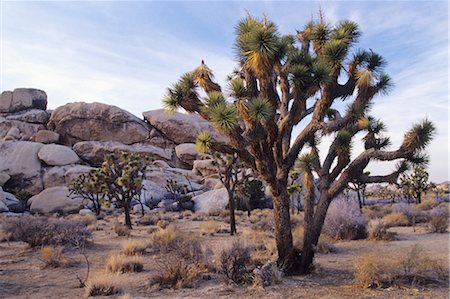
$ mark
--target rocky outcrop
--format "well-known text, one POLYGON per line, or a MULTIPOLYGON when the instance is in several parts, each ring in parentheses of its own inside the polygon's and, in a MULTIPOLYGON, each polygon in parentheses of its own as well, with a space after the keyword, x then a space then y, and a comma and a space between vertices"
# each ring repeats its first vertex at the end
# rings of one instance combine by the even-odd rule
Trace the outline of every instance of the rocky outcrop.
POLYGON ((12 120, 30 123, 37 124, 42 124, 46 125, 49 119, 49 114, 44 110, 35 109, 31 109, 29 110, 22 111, 15 113, 6 115, 5 118, 8 120, 12 120))
POLYGON ((152 145, 146 144, 139 144, 127 145, 119 142, 111 141, 106 142, 92 141, 88 141, 86 142, 80 142, 76 143, 73 147, 74 151, 85 161, 92 165, 97 166, 101 165, 105 154, 114 153, 118 153, 122 151, 133 153, 149 157, 155 159, 172 160, 172 149, 163 149, 152 145))
POLYGON ((91 103, 77 102, 68 104, 59 107, 52 112, 47 128, 60 134, 64 143, 71 145, 81 141, 117 141, 126 144, 131 144, 145 141, 151 138, 152 129, 149 125, 132 114, 115 106, 98 103, 91 103))
POLYGON ((8 141, 15 140, 29 141, 33 135, 34 135, 40 130, 44 130, 45 126, 41 124, 31 123, 24 122, 16 120, 9 120, 2 116, 0 116, 0 140, 8 141))
POLYGON ((74 213, 79 211, 82 206, 82 200, 78 198, 74 198, 69 195, 69 191, 67 187, 63 186, 59 186, 46 189, 40 193, 32 197, 28 200, 28 204, 30 207, 30 212, 35 213, 40 213, 45 214, 57 212, 70 213, 74 213))
POLYGON ((0 189, 0 204, 1 204, 5 205, 8 211, 11 212, 18 213, 23 212, 25 207, 23 205, 13 194, 6 192, 2 191, 1 187, 0 189))
POLYGON ((170 113, 165 112, 164 109, 142 112, 146 121, 160 132, 168 139, 177 144, 188 143, 195 143, 198 135, 202 132, 207 132, 216 140, 220 142, 226 142, 226 138, 217 132, 210 123, 199 116, 194 114, 170 113))
POLYGON ((203 212, 210 213, 223 211, 226 207, 228 203, 228 194, 226 188, 224 188, 208 191, 201 194, 192 198, 194 205, 194 211, 199 212, 203 212))
POLYGON ((66 146, 54 144, 47 144, 42 147, 38 153, 38 157, 46 164, 52 166, 59 166, 73 164, 77 163, 79 160, 79 158, 75 152, 70 148, 66 146))
POLYGON ((36 194, 43 190, 43 185, 41 175, 41 163, 38 157, 38 153, 43 146, 43 144, 39 143, 20 141, 16 142, 10 141, 0 142, 0 154, 0 173, 5 173, 10 176, 10 178, 5 185, 9 190, 24 191, 31 194, 36 194))
POLYGON ((196 144, 190 143, 182 143, 184 144, 180 144, 175 147, 175 152, 178 158, 185 163, 191 165, 192 167, 194 160, 196 160, 199 154, 195 145, 196 144))
POLYGON ((39 131, 31 137, 31 141, 38 142, 46 144, 54 143, 58 143, 60 138, 60 135, 57 133, 52 131, 46 130, 41 130, 39 131))
POLYGON ((34 108, 41 110, 45 110, 47 105, 47 96, 45 92, 41 90, 28 88, 19 88, 12 91, 4 91, 0 96, 0 113, 11 113, 34 108))
POLYGON ((195 174, 203 176, 207 176, 218 173, 217 172, 217 167, 213 165, 213 160, 211 159, 208 159, 204 160, 197 160, 193 162, 193 167, 192 172, 195 174))

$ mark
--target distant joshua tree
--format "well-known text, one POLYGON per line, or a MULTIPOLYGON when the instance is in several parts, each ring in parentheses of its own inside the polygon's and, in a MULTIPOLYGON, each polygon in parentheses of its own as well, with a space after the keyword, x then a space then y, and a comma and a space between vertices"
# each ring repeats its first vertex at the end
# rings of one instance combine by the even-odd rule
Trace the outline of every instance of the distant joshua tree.
POLYGON ((266 18, 260 19, 248 16, 239 22, 236 27, 235 47, 238 60, 238 69, 230 76, 226 92, 215 82, 211 69, 202 61, 199 67, 183 75, 180 80, 168 89, 164 101, 165 107, 173 110, 181 108, 190 113, 196 113, 213 124, 230 142, 222 143, 210 136, 202 135, 197 142, 213 150, 236 155, 256 172, 267 184, 272 195, 274 210, 275 236, 278 253, 278 266, 287 274, 310 273, 314 252, 313 248, 317 245, 328 208, 332 200, 345 189, 348 183, 356 180, 362 183, 396 182, 399 175, 407 170, 409 163, 420 163, 425 161, 424 150, 431 140, 435 132, 435 126, 428 120, 421 121, 406 132, 402 144, 396 150, 386 150, 390 139, 381 135, 384 129, 382 122, 368 115, 375 96, 387 93, 392 85, 389 77, 383 70, 386 61, 372 50, 352 50, 361 34, 357 24, 346 20, 332 26, 326 22, 321 14, 317 21, 311 21, 295 35, 281 35, 275 24, 266 18), (305 204, 305 229, 303 247, 300 251, 294 248, 290 220, 288 184, 289 173, 302 150, 308 149, 304 161, 304 187, 307 193, 305 204), (397 168, 387 175, 375 176, 364 174, 366 166, 372 161, 400 161, 397 168), (314 142, 322 136, 330 136, 334 139, 321 160, 314 142), (355 137, 358 133, 364 133, 364 151, 352 160, 350 155, 355 137), (319 191, 316 205, 312 204, 314 195, 309 188, 314 177, 319 191), (294 127, 301 128, 297 136, 292 136, 294 127), (206 94, 203 98, 200 89, 206 94))
POLYGON ((403 174, 400 179, 400 185, 404 194, 407 198, 411 198, 415 200, 419 205, 421 202, 422 194, 430 189, 434 187, 432 183, 428 183, 429 174, 424 167, 420 166, 415 166, 412 173, 408 175, 409 174, 403 174))

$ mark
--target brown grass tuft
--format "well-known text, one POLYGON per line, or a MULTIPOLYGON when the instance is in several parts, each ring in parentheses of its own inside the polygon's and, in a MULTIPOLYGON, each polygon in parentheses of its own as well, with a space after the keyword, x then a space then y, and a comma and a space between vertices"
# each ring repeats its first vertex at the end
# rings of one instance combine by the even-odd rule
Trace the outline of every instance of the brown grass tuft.
POLYGON ((120 223, 118 219, 114 219, 112 222, 112 228, 115 233, 119 236, 130 236, 131 232, 131 231, 128 227, 123 224, 120 223))
POLYGON ((143 269, 142 257, 138 256, 111 255, 107 257, 106 266, 106 271, 113 273, 124 273, 141 272, 143 269))
POLYGON ((122 291, 120 287, 116 278, 109 275, 98 275, 88 281, 86 285, 86 296, 108 296, 118 294, 122 291))
POLYGON ((208 220, 206 221, 201 223, 200 226, 200 230, 201 230, 203 234, 208 234, 212 235, 218 232, 220 228, 220 224, 217 221, 213 220, 208 220))
POLYGON ((384 219, 373 219, 369 221, 368 226, 368 239, 373 240, 383 240, 387 241, 394 240, 395 238, 395 234, 391 232, 388 231, 389 226, 384 219))
POLYGON ((128 256, 133 255, 143 255, 148 247, 148 242, 147 242, 140 240, 128 239, 122 243, 122 253, 128 256))
POLYGON ((389 227, 398 226, 408 226, 410 223, 408 219, 404 214, 400 213, 393 213, 386 215, 382 218, 389 227))
POLYGON ((63 247, 59 246, 57 247, 49 245, 44 247, 40 250, 41 260, 44 264, 44 268, 55 268, 60 267, 63 265, 63 261, 62 256, 63 247))

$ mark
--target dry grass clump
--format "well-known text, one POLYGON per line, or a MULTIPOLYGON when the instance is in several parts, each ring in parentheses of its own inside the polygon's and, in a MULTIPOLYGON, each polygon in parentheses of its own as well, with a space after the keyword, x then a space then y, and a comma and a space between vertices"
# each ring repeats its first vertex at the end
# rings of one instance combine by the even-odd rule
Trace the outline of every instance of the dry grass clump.
POLYGON ((389 227, 398 226, 408 226, 410 223, 408 217, 401 213, 393 213, 386 215, 382 218, 389 227))
POLYGON ((438 206, 439 204, 440 203, 435 200, 426 200, 421 203, 416 205, 416 208, 423 211, 427 211, 432 209, 438 206))
POLYGON ((427 222, 428 231, 434 233, 444 233, 447 231, 449 223, 449 213, 448 209, 442 206, 439 206, 434 208, 430 211, 428 215, 429 219, 428 224, 427 222))
POLYGON ((166 253, 176 248, 177 244, 181 237, 178 233, 175 227, 170 226, 164 229, 160 229, 151 234, 151 241, 149 245, 152 249, 162 253, 166 253))
POLYGON ((86 294, 87 297, 92 296, 108 296, 118 294, 122 292, 122 290, 116 278, 109 275, 97 275, 88 281, 85 288, 86 294))
POLYGON ((373 240, 383 240, 387 241, 394 240, 395 238, 395 234, 393 233, 388 231, 389 226, 384 219, 373 219, 369 221, 368 226, 368 239, 373 240))
POLYGON ((392 207, 389 205, 373 205, 369 206, 365 206, 362 208, 362 212, 366 219, 368 220, 373 219, 382 218, 386 215, 392 212, 392 207))
POLYGON ((44 264, 44 268, 54 268, 61 267, 63 264, 62 251, 63 253, 63 247, 59 246, 56 247, 54 246, 49 245, 44 247, 40 250, 40 255, 41 255, 40 259, 44 264))
POLYGON ((210 253, 204 250, 198 240, 191 238, 179 238, 176 247, 168 254, 162 256, 157 261, 158 274, 152 277, 150 281, 150 285, 155 285, 161 288, 185 288, 194 287, 201 274, 208 272, 213 267, 208 263, 210 253))
POLYGON ((90 227, 94 227, 97 222, 97 219, 95 215, 93 214, 79 215, 81 214, 74 214, 76 215, 71 215, 67 217, 67 219, 80 222, 84 224, 85 226, 90 227))
POLYGON ((143 269, 142 257, 138 256, 129 256, 121 255, 115 254, 117 255, 111 255, 107 257, 106 264, 106 271, 113 273, 126 273, 141 272, 143 269))
POLYGON ((128 239, 122 243, 122 253, 128 256, 135 255, 140 255, 144 254, 148 246, 148 242, 147 242, 140 240, 130 239, 128 239))
POLYGON ((246 284, 252 282, 252 271, 251 267, 252 262, 251 255, 251 247, 243 245, 236 240, 230 247, 222 250, 219 259, 221 272, 231 281, 237 284, 246 284))
POLYGON ((395 256, 386 256, 382 257, 374 255, 367 255, 360 258, 356 264, 355 280, 357 284, 363 287, 376 288, 385 288, 394 285, 403 285, 405 284, 413 286, 420 285, 425 285, 429 283, 446 283, 448 278, 448 268, 446 269, 441 265, 445 264, 426 255, 420 247, 416 245, 408 252, 404 255, 399 257, 395 256))
POLYGON ((169 226, 169 222, 165 220, 160 220, 156 223, 156 227, 157 226, 163 229, 169 226))
POLYGON ((201 230, 203 234, 208 234, 213 235, 219 231, 220 229, 220 223, 214 220, 208 220, 206 221, 201 223, 200 226, 200 230, 201 230))
POLYGON ((195 213, 194 213, 192 217, 192 221, 203 221, 207 219, 209 215, 204 212, 197 212, 195 213))
POLYGON ((397 203, 392 206, 392 213, 400 213, 406 216, 410 224, 411 223, 412 223, 414 215, 414 213, 413 209, 410 204, 404 203, 397 203))
POLYGON ((262 251, 266 253, 270 256, 276 254, 277 250, 275 241, 272 234, 268 232, 259 230, 249 229, 244 229, 242 232, 243 239, 249 242, 254 246, 257 251, 262 251))
POLYGON ((31 247, 51 245, 69 245, 79 248, 84 247, 88 239, 91 235, 91 231, 83 224, 79 222, 65 219, 51 219, 43 217, 23 216, 8 219, 8 221, 3 221, 1 229, 4 235, 8 236, 8 240, 13 241, 22 241, 29 244, 31 247))
POLYGON ((290 219, 292 228, 293 227, 302 226, 304 222, 304 217, 303 213, 301 214, 291 214, 290 219))
POLYGON ((122 236, 130 236, 131 232, 131 230, 126 226, 125 225, 120 223, 118 219, 114 219, 112 222, 112 229, 119 237, 122 236))

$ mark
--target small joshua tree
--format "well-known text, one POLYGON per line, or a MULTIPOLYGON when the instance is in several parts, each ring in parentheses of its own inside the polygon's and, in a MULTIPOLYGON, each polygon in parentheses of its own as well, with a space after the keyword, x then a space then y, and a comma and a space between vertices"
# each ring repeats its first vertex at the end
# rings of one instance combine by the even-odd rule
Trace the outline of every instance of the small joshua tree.
POLYGON ((104 201, 104 186, 101 179, 102 174, 101 170, 94 169, 86 173, 80 174, 77 178, 73 180, 69 188, 69 195, 74 195, 83 199, 90 201, 95 212, 97 216, 100 214, 102 202, 104 201))
POLYGON ((123 152, 118 155, 112 154, 106 155, 101 167, 99 179, 104 187, 103 191, 110 201, 114 201, 123 209, 125 216, 125 224, 128 228, 132 229, 130 213, 130 204, 132 199, 139 199, 143 186, 143 182, 147 160, 139 156, 123 152))
POLYGON ((415 166, 412 173, 408 175, 409 174, 403 174, 400 179, 400 185, 404 194, 409 198, 413 198, 419 205, 421 203, 422 193, 423 193, 430 189, 430 185, 428 181, 429 174, 428 173, 423 166, 415 166))

